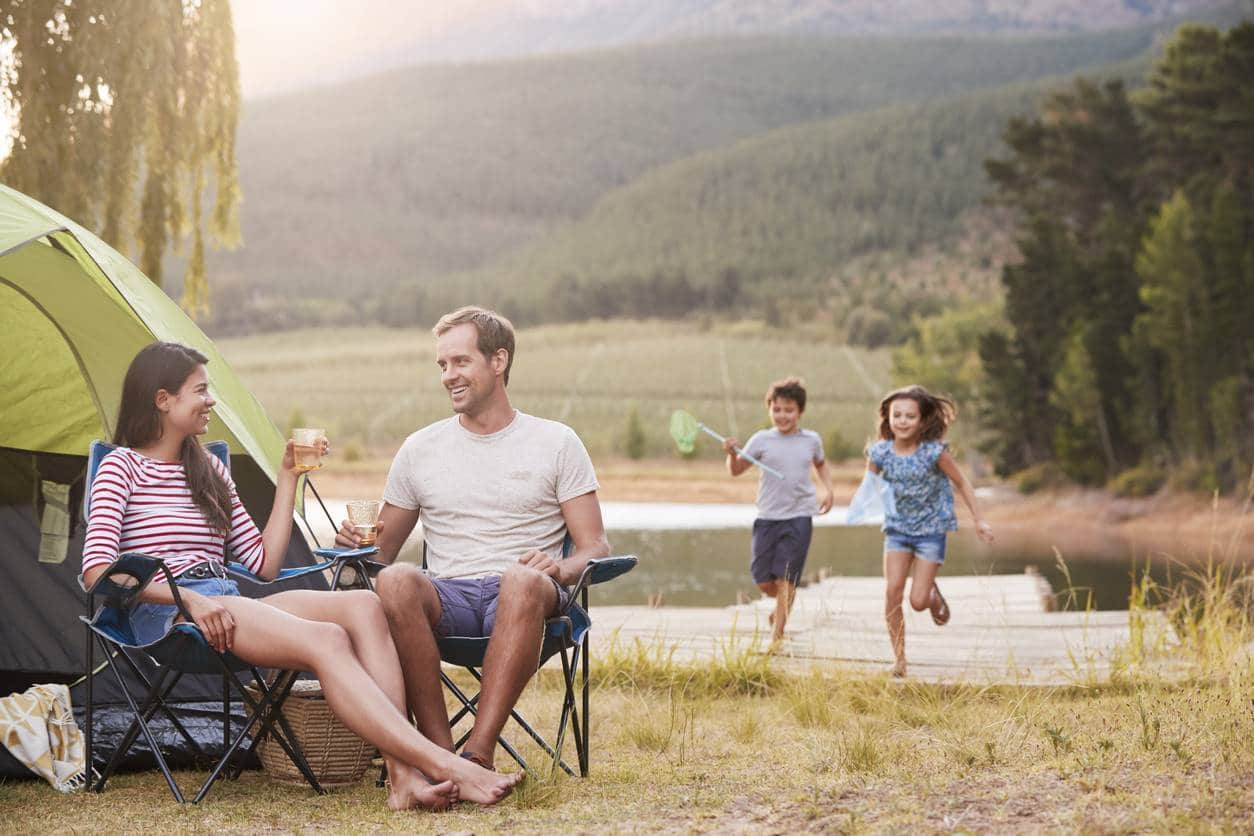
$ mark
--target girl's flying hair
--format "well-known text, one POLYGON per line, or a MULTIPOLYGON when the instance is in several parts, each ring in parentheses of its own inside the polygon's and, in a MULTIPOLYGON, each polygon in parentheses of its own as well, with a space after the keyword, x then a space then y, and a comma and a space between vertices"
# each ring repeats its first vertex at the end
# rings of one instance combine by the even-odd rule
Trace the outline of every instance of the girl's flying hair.
POLYGON ((953 401, 945 396, 935 395, 918 385, 911 385, 889 393, 881 400, 878 410, 879 421, 878 428, 879 439, 892 440, 894 436, 891 430, 890 411, 892 402, 899 399, 912 399, 919 405, 921 424, 920 441, 931 441, 943 438, 950 423, 955 419, 957 410, 953 401))
MULTIPOLYGON (((125 375, 114 443, 132 448, 145 446, 160 438, 162 431, 160 415, 155 402, 156 395, 161 390, 176 394, 196 368, 207 363, 209 359, 197 350, 177 343, 155 342, 142 349, 132 361, 125 375)), ((230 532, 232 504, 228 486, 211 464, 209 456, 194 436, 188 436, 181 445, 180 456, 193 501, 213 529, 224 535, 230 532)))

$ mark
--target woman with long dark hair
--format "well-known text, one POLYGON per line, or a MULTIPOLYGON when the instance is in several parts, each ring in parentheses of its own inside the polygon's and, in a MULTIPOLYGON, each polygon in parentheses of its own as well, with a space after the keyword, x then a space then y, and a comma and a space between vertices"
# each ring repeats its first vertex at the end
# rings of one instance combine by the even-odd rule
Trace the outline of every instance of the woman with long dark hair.
MULTIPOLYGON (((189 613, 211 646, 259 666, 314 672, 335 715, 354 732, 380 749, 387 761, 391 785, 388 803, 394 809, 444 809, 459 798, 492 805, 508 794, 520 776, 495 774, 430 742, 407 721, 403 676, 383 611, 373 592, 285 591, 256 600, 242 597, 223 569, 225 545, 230 547, 234 559, 262 578, 273 579, 279 572, 289 542, 297 479, 291 442, 287 445, 279 471, 273 508, 263 531, 259 531, 240 502, 227 470, 202 448, 197 438, 207 431, 213 401, 203 353, 179 344, 158 342, 145 347, 132 361, 125 379, 114 443, 120 446, 104 458, 91 487, 91 507, 83 556, 84 581, 90 586, 121 553, 140 552, 164 559, 189 613)), ((140 644, 163 636, 178 615, 169 586, 159 576, 140 595, 130 619, 140 644)))

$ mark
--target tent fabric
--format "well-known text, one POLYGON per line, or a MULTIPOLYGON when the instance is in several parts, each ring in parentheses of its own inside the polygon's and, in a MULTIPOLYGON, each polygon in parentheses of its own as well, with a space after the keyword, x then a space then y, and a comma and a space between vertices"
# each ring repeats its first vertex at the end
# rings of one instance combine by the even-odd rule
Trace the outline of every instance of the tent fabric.
MULTIPOLYGON (((72 683, 82 678, 87 636, 78 616, 85 615, 86 598, 77 583, 85 525, 81 512, 86 456, 91 440, 112 438, 124 373, 136 351, 155 340, 177 341, 194 347, 209 357, 208 373, 217 404, 205 441, 224 439, 230 448, 232 474, 244 505, 260 524, 267 518, 273 498, 274 481, 285 441, 251 393, 234 374, 207 336, 155 285, 120 254, 74 222, 25 195, 0 184, 0 696, 43 682, 72 683), (40 524, 45 511, 44 484, 68 486, 68 552, 63 563, 40 562, 40 524)), ((208 753, 221 749, 220 678, 185 676, 172 697, 180 717, 208 753)), ((93 677, 98 737, 106 747, 126 726, 125 701, 107 670, 93 677)), ((309 565, 314 558, 295 523, 285 565, 309 565)), ((326 589, 321 573, 284 586, 326 589)), ((24 775, 13 759, 0 757, 0 775, 24 775)), ((152 765, 140 745, 127 763, 136 767, 152 765)), ((80 721, 84 703, 81 683, 71 691, 80 721)), ((192 753, 175 749, 171 764, 188 764, 192 753)), ((259 588, 241 582, 243 594, 259 595, 259 588)))
POLYGON ((6 343, 10 334, 60 333, 62 339, 22 340, 27 353, 9 352, 7 344, 0 358, 0 391, 17 395, 16 403, 6 403, 0 421, 0 447, 74 454, 84 451, 94 437, 111 437, 125 368, 138 350, 155 339, 185 343, 210 358, 208 369, 212 388, 219 400, 206 440, 225 439, 233 453, 247 453, 273 480, 283 448, 283 439, 262 408, 222 358, 214 345, 173 301, 118 252, 73 221, 13 189, 0 185, 0 306, 6 343), (96 406, 96 425, 87 427, 80 407, 84 395, 96 406), (66 404, 80 408, 48 410, 49 404, 66 404))

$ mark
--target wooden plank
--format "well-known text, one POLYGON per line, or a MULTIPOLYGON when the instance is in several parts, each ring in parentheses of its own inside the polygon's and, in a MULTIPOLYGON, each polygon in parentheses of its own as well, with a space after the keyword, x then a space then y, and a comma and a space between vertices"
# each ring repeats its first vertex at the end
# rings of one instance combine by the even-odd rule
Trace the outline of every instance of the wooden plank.
MULTIPOLYGON (((954 615, 945 627, 934 626, 928 613, 904 608, 910 676, 939 681, 1004 682, 1066 684, 1106 676, 1116 651, 1130 641, 1132 634, 1128 611, 1048 611, 1055 597, 1046 580, 1037 574, 946 577, 940 583, 954 615)), ((799 590, 778 664, 792 670, 834 665, 881 672, 893 661, 883 615, 883 578, 871 577, 830 577, 799 590)), ((730 651, 764 651, 771 635, 767 619, 775 602, 765 599, 723 608, 658 608, 611 606, 594 608, 594 641, 602 652, 610 645, 639 642, 681 660, 709 661, 730 651)), ((1143 622, 1151 635, 1174 641, 1171 629, 1161 614, 1149 613, 1143 622)))

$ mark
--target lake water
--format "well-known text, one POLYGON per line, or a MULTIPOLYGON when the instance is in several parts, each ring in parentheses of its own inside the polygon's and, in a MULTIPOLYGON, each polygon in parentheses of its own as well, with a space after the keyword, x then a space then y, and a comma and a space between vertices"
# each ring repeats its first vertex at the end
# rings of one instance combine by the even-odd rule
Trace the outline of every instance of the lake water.
MULTIPOLYGON (((634 553, 642 559, 636 570, 594 591, 594 601, 604 604, 645 604, 651 595, 660 593, 666 606, 723 606, 736 602, 738 592, 757 595, 749 574, 750 529, 756 512, 753 505, 603 502, 603 515, 614 554, 634 553)), ((1181 544, 1163 544, 1161 552, 1139 547, 1097 528, 1085 531, 1032 530, 1026 526, 1001 525, 994 546, 983 546, 969 529, 951 535, 941 576, 1017 573, 1034 566, 1060 594, 1068 588, 1067 576, 1057 562, 1061 554, 1075 594, 1073 606, 1091 600, 1096 609, 1124 609, 1127 605, 1133 566, 1149 565, 1152 577, 1161 582, 1182 571, 1174 558, 1192 558, 1181 544)), ((813 578, 821 569, 832 575, 880 576, 882 536, 877 526, 844 526, 844 508, 836 508, 827 516, 817 517, 805 575, 813 578)), ((420 528, 402 552, 401 560, 420 560, 420 528)), ((334 517, 343 518, 343 502, 327 502, 334 517)), ((314 526, 320 538, 326 538, 330 528, 314 526)))

